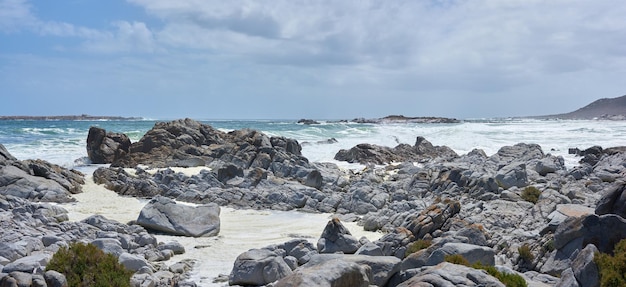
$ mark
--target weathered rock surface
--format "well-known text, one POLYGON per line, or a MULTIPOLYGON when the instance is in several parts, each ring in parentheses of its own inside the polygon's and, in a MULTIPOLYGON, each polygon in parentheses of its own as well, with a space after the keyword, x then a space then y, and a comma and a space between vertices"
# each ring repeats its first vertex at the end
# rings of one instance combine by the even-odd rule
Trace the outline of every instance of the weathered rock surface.
POLYGON ((93 164, 102 164, 111 163, 125 156, 130 151, 131 141, 125 134, 108 132, 104 129, 92 126, 89 130, 87 140, 87 151, 88 157, 93 164))
POLYGON ((273 285, 275 287, 307 287, 322 286, 345 287, 366 287, 370 286, 369 275, 370 271, 368 267, 356 263, 337 260, 331 260, 306 268, 298 269, 292 274, 280 280, 273 285))
POLYGON ((164 232, 169 234, 196 237, 204 237, 215 236, 219 234, 220 226, 220 218, 219 220, 220 207, 215 204, 195 206, 190 206, 177 203, 169 198, 158 196, 150 201, 141 211, 137 220, 137 224, 149 229, 164 232))
POLYGON ((293 273, 291 269, 280 255, 275 252, 265 249, 253 249, 239 255, 235 261, 234 266, 229 278, 229 285, 246 285, 259 286, 274 282, 293 273))
POLYGON ((626 182, 617 182, 611 186, 611 187, 604 191, 604 194, 600 200, 594 212, 599 215, 610 214, 614 214, 626 219, 626 182))
POLYGON ((79 172, 61 167, 41 160, 30 160, 20 161, 16 159, 0 144, 0 194, 6 195, 10 195, 35 201, 55 202, 60 203, 73 201, 71 194, 82 192, 82 185, 84 181, 83 175, 79 172))
POLYGON ((385 147, 369 144, 360 144, 348 150, 341 150, 335 155, 335 159, 341 161, 346 161, 351 163, 372 164, 385 164, 395 162, 402 162, 409 161, 422 162, 436 158, 454 158, 458 156, 453 150, 445 146, 434 146, 423 137, 417 137, 414 147, 406 144, 401 144, 393 148, 385 147))
POLYGON ((499 281, 499 280, 483 271, 468 267, 445 262, 435 266, 424 267, 416 270, 415 269, 413 277, 396 286, 399 287, 412 287, 435 286, 481 286, 502 287, 506 286, 499 281))
POLYGON ((323 231, 321 236, 317 243, 317 248, 319 253, 338 253, 353 254, 361 247, 361 243, 355 237, 351 235, 350 231, 342 224, 338 218, 334 218, 328 222, 328 223, 323 231))

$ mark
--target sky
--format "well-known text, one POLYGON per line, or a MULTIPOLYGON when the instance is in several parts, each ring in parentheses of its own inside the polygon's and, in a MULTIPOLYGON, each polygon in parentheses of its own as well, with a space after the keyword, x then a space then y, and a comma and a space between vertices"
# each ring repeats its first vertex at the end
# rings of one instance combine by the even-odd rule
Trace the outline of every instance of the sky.
POLYGON ((601 98, 615 98, 626 94, 626 8, 622 0, 413 0, 409 1, 325 0, 220 1, 216 0, 63 0, 55 1, 0 0, 0 115, 75 115, 79 114, 146 117, 163 119, 189 117, 200 119, 330 119, 375 118, 389 115, 453 117, 458 119, 542 115, 569 112, 601 98))

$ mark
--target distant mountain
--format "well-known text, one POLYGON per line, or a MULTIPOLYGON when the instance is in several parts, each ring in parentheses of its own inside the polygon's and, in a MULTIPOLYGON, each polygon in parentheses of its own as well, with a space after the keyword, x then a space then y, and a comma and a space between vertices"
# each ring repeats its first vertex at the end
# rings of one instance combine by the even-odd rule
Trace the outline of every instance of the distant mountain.
POLYGON ((541 116, 535 118, 548 118, 571 119, 599 119, 622 120, 626 120, 626 95, 615 98, 605 98, 597 100, 588 105, 577 110, 569 113, 553 115, 541 116))

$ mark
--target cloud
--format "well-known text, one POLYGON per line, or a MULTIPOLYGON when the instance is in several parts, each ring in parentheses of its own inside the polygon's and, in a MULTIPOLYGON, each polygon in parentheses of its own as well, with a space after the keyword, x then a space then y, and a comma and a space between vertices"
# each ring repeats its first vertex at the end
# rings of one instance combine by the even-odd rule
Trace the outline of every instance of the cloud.
POLYGON ((31 14, 31 7, 26 0, 0 0, 0 32, 14 33, 22 30, 23 29, 27 29, 37 25, 37 19, 31 14))

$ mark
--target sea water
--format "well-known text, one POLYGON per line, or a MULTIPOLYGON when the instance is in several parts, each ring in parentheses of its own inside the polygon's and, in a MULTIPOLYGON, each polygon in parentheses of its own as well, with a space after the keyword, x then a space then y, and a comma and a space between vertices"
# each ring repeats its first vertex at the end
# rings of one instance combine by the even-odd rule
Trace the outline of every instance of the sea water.
MULTIPOLYGON (((489 155, 496 153, 500 147, 522 142, 539 144, 544 152, 564 157, 568 169, 576 165, 579 158, 567 153, 569 148, 577 147, 583 149, 596 145, 606 147, 626 145, 626 121, 569 120, 487 119, 448 124, 361 124, 333 121, 323 121, 317 125, 302 125, 293 120, 271 120, 255 121, 219 120, 201 121, 225 132, 245 128, 259 130, 271 136, 283 136, 298 140, 302 145, 302 154, 313 162, 332 162, 346 168, 362 167, 335 161, 333 156, 341 149, 347 149, 361 143, 367 143, 393 147, 400 143, 414 144, 416 137, 422 136, 435 145, 447 145, 459 154, 464 154, 476 148, 482 149, 489 155), (328 143, 328 139, 336 139, 335 143, 328 143)), ((0 121, 0 141, 12 155, 19 159, 41 159, 70 168, 74 168, 87 174, 87 182, 83 188, 84 193, 75 195, 76 203, 64 205, 71 220, 81 220, 93 214, 100 214, 123 223, 136 219, 146 200, 120 196, 93 183, 90 175, 98 166, 89 164, 86 155, 86 140, 89 127, 97 126, 113 132, 126 133, 133 142, 138 140, 155 124, 154 120, 104 121, 25 121, 0 121)), ((186 254, 175 256, 168 264, 187 258, 197 260, 191 277, 202 286, 222 286, 226 284, 212 281, 221 274, 228 274, 237 255, 249 249, 284 242, 294 238, 307 238, 314 243, 321 233, 330 215, 290 212, 238 210, 222 208, 221 217, 221 231, 219 236, 208 238, 190 238, 158 235, 159 241, 179 241, 187 248, 186 254)), ((351 223, 347 226, 356 237, 365 236, 371 240, 377 239, 381 234, 362 231, 357 225, 351 223)))

